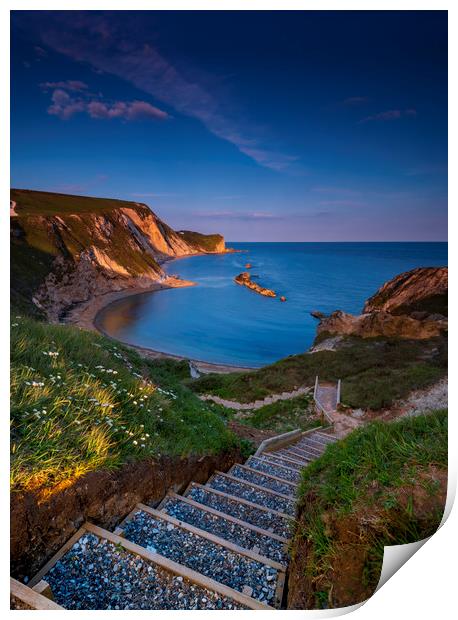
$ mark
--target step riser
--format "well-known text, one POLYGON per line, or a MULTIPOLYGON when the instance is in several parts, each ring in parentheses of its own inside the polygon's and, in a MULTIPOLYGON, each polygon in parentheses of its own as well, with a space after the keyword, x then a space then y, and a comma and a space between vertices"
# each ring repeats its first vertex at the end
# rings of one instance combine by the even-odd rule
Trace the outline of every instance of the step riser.
POLYGON ((267 457, 267 456, 263 457, 266 461, 271 462, 275 465, 277 464, 292 469, 300 474, 301 468, 302 470, 302 465, 295 462, 288 458, 282 458, 281 456, 274 453, 268 453, 272 456, 267 457))
POLYGON ((219 510, 254 525, 259 526, 266 530, 286 538, 290 538, 290 516, 270 511, 264 507, 242 499, 238 497, 229 495, 207 487, 198 487, 197 485, 191 487, 186 491, 185 495, 203 504, 219 510))
POLYGON ((226 586, 241 592, 245 585, 252 588, 253 592, 250 596, 261 601, 276 605, 275 592, 279 571, 284 568, 277 563, 241 548, 193 526, 187 525, 168 515, 141 505, 142 510, 137 512, 132 520, 125 525, 124 537, 134 543, 170 559, 226 586), (267 595, 261 590, 265 586, 270 590, 267 595))
POLYGON ((266 558, 279 562, 282 566, 286 566, 287 559, 286 546, 286 540, 273 537, 269 532, 256 531, 250 524, 241 521, 231 520, 229 516, 223 513, 211 512, 204 505, 192 502, 186 498, 175 497, 168 495, 160 511, 168 514, 181 521, 220 537, 245 549, 260 554, 266 558))
POLYGON ((320 453, 316 453, 307 449, 293 448, 293 447, 288 450, 293 454, 297 454, 296 455, 304 459, 314 458, 318 458, 322 454, 320 453))
POLYGON ((280 465, 274 465, 273 463, 266 461, 262 459, 254 459, 248 461, 248 465, 257 471, 268 474, 270 470, 276 477, 284 480, 292 482, 297 485, 299 481, 299 475, 293 469, 289 469, 280 465))
POLYGON ((250 497, 254 498, 257 503, 269 509, 274 509, 289 514, 293 516, 295 512, 295 504, 290 497, 283 496, 261 487, 225 476, 218 474, 211 477, 206 486, 249 500, 250 497))
POLYGON ((232 476, 237 478, 244 482, 253 483, 259 485, 275 492, 277 492, 293 497, 296 495, 296 485, 291 485, 284 481, 280 481, 267 475, 255 470, 251 470, 247 468, 240 468, 239 466, 235 466, 230 469, 228 473, 232 476))
MULTIPOLYGON (((242 605, 249 608, 268 609, 269 607, 257 601, 200 574, 176 563, 158 554, 149 551, 99 527, 86 523, 69 542, 63 547, 31 581, 36 584, 44 574, 49 573, 59 561, 63 562, 67 554, 78 541, 89 534, 102 541, 106 541, 107 547, 101 550, 108 557, 118 549, 126 553, 128 557, 131 553, 133 558, 140 556, 141 562, 146 561, 146 565, 150 565, 158 576, 167 576, 166 579, 175 581, 176 577, 182 580, 188 592, 191 586, 203 588, 202 595, 213 596, 215 593, 232 601, 237 605, 242 605)), ((93 609, 94 602, 91 598, 85 605, 76 608, 87 609, 93 609)), ((179 608, 178 603, 176 607, 159 605, 158 609, 172 609, 179 608)), ((128 600, 123 597, 118 600, 123 609, 128 600)), ((90 580, 91 584, 98 584, 97 574, 90 580)), ((131 592, 135 593, 135 584, 131 578, 131 592)), ((53 580, 51 574, 47 578, 52 584, 53 580)), ((79 587, 77 593, 77 598, 81 600, 79 587)), ((106 588, 110 589, 109 581, 106 588)), ((102 591, 102 603, 104 595, 102 591)))

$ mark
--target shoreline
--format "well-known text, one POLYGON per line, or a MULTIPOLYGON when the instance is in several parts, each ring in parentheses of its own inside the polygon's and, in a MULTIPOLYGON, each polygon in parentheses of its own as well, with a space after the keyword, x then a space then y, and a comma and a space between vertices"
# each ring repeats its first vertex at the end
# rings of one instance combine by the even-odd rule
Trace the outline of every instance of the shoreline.
MULTIPOLYGON (((160 282, 152 282, 151 286, 142 288, 132 287, 100 295, 78 305, 68 312, 65 323, 90 331, 95 331, 114 341, 118 342, 135 350, 148 359, 173 359, 179 361, 190 361, 200 373, 207 374, 212 372, 222 374, 234 372, 247 372, 256 370, 259 368, 235 366, 227 364, 204 361, 160 351, 123 341, 108 334, 101 326, 98 317, 100 313, 114 303, 124 298, 174 288, 179 288, 199 285, 194 282, 171 276, 160 282)), ((170 258, 162 262, 168 262, 185 258, 191 258, 195 256, 211 254, 224 254, 233 252, 201 253, 170 258)))

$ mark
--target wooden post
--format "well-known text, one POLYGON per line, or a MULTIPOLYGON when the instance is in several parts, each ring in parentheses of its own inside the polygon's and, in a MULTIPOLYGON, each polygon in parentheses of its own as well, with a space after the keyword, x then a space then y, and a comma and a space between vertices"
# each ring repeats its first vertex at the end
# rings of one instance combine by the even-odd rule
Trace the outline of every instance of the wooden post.
POLYGON ((341 387, 341 379, 338 380, 337 389, 337 400, 336 404, 338 405, 340 403, 341 387))
POLYGON ((318 374, 316 377, 314 389, 314 400, 316 397, 316 395, 318 387, 318 374))

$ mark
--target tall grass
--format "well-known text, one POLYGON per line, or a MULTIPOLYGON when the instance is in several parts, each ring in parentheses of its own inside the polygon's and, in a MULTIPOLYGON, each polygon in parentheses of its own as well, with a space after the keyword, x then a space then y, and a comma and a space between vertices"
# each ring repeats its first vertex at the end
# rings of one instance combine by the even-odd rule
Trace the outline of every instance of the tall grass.
POLYGON ((411 341, 399 339, 361 338, 349 337, 344 340, 343 346, 335 351, 323 351, 290 356, 276 363, 253 372, 235 373, 224 375, 207 375, 192 382, 191 386, 196 392, 216 394, 221 397, 246 402, 262 399, 271 394, 291 390, 301 386, 313 386, 317 374, 321 380, 336 381, 342 378, 342 401, 349 406, 376 409, 389 406, 394 400, 404 397, 412 390, 428 386, 447 373, 447 342, 444 337, 420 341, 411 341))
POLYGON ((324 455, 312 463, 303 471, 299 489, 299 517, 292 545, 293 554, 306 552, 308 558, 304 577, 314 593, 316 605, 323 606, 332 596, 333 587, 338 582, 345 582, 345 576, 339 574, 341 564, 334 562, 344 553, 348 553, 358 567, 360 559, 362 570, 360 577, 362 587, 373 591, 378 583, 382 566, 384 546, 414 542, 433 534, 441 520, 445 499, 441 483, 447 470, 447 410, 434 412, 390 423, 376 422, 355 431, 338 443, 328 446, 324 455))
POLYGON ((57 482, 101 467, 112 468, 128 461, 160 456, 216 453, 237 444, 237 438, 229 431, 219 406, 203 403, 176 378, 185 371, 182 364, 145 362, 137 354, 98 335, 67 326, 51 326, 26 318, 12 318, 11 347, 11 483, 13 489, 28 488, 57 482))

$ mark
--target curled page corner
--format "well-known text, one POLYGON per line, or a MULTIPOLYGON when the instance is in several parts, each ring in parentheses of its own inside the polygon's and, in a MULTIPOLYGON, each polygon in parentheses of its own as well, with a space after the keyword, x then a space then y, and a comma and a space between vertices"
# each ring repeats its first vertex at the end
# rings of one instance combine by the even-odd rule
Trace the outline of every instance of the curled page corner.
MULTIPOLYGON (((382 568, 380 577, 376 592, 429 540, 435 535, 433 535, 421 540, 406 544, 389 546, 384 546, 384 554, 382 568)), ((454 502, 456 491, 456 484, 454 479, 449 476, 446 503, 441 522, 438 529, 442 527, 449 517, 454 502)))
POLYGON ((381 573, 376 592, 414 555, 431 537, 411 543, 399 545, 385 546, 381 573))

